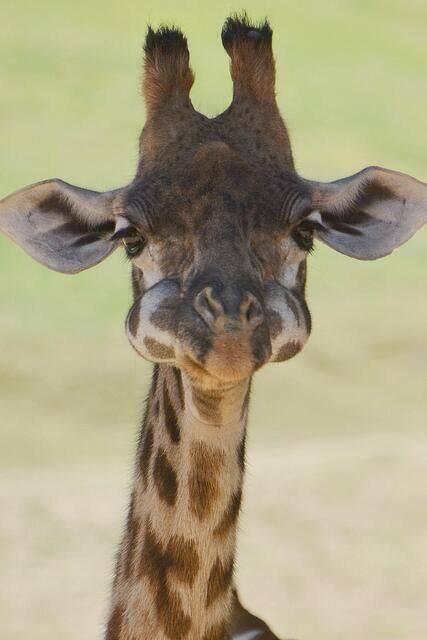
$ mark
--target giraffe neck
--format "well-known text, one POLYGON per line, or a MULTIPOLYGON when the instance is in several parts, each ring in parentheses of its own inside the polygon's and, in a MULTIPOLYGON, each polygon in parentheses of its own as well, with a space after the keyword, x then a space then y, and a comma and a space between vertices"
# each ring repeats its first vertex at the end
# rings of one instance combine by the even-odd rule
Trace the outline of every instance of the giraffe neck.
POLYGON ((155 367, 137 454, 137 463, 127 524, 119 554, 113 590, 112 610, 105 640, 228 640, 232 601, 232 586, 236 541, 236 527, 242 492, 245 432, 249 380, 225 390, 208 392, 195 388, 180 371, 166 364, 155 367))

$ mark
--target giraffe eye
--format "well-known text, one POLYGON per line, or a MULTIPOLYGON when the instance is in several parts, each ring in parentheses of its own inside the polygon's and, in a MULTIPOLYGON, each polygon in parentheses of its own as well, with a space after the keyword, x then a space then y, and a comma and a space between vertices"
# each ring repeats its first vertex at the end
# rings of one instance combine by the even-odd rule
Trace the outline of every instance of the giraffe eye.
POLYGON ((293 237, 295 241, 302 250, 310 253, 314 251, 314 246, 313 229, 303 225, 300 225, 294 232, 293 237))
POLYGON ((128 258, 133 258, 141 253, 146 243, 146 241, 137 228, 128 223, 126 219, 122 218, 118 218, 118 222, 116 225, 116 229, 114 233, 111 237, 112 241, 121 241, 125 249, 128 258))
POLYGON ((123 244, 125 248, 126 253, 129 258, 133 258, 139 255, 142 251, 145 245, 145 240, 140 235, 136 234, 126 238, 123 238, 123 244))

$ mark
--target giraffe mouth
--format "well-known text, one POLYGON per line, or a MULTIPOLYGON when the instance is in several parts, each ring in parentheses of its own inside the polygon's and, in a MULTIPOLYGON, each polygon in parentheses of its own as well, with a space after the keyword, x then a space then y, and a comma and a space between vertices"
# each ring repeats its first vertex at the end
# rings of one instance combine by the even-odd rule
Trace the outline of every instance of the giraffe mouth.
POLYGON ((220 386, 226 384, 231 384, 238 383, 248 378, 253 374, 255 370, 253 366, 241 367, 239 369, 221 366, 217 368, 208 368, 200 364, 189 355, 186 355, 176 361, 178 365, 190 378, 209 386, 220 386))
POLYGON ((191 376, 205 382, 209 379, 222 383, 236 383, 248 378, 258 369, 269 361, 271 356, 271 340, 265 340, 265 336, 261 335, 258 340, 254 340, 253 336, 236 332, 229 332, 211 337, 211 348, 204 353, 195 353, 191 346, 182 346, 176 350, 177 364, 191 376))
POLYGON ((139 354, 152 362, 170 363, 183 369, 192 377, 207 384, 235 383, 247 378, 268 362, 279 362, 295 356, 303 347, 308 337, 310 329, 309 316, 304 311, 305 307, 281 286, 273 285, 266 291, 264 320, 254 328, 238 322, 225 322, 220 326, 210 327, 187 299, 182 297, 177 281, 163 280, 144 293, 134 304, 129 312, 126 325, 129 340, 139 354))

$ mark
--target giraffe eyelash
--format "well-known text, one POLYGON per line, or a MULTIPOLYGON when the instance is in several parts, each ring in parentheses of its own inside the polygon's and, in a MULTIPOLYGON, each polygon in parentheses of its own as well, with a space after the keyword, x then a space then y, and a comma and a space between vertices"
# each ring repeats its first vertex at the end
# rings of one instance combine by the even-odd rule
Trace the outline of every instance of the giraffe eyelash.
POLYGON ((112 240, 121 240, 125 250, 125 255, 127 259, 131 260, 139 256, 146 244, 145 238, 141 235, 135 227, 129 226, 118 230, 112 237, 112 240))
POLYGON ((303 227, 296 229, 292 235, 292 237, 298 246, 301 250, 306 252, 311 255, 313 254, 315 250, 313 230, 306 227, 303 227))
POLYGON ((138 237, 126 238, 122 240, 125 250, 125 255, 126 259, 131 261, 139 256, 142 252, 145 247, 146 243, 143 237, 137 236, 138 237))

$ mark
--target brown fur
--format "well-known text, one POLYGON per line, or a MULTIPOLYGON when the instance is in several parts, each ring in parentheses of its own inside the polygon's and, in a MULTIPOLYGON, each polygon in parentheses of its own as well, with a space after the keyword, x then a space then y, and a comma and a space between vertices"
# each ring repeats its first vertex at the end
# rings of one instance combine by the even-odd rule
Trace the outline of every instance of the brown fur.
POLYGON ((202 640, 229 640, 228 625, 226 622, 221 622, 211 627, 208 632, 204 635, 202 640))
POLYGON ((172 360, 174 357, 174 350, 160 343, 156 339, 146 337, 144 340, 144 343, 148 351, 153 358, 163 360, 161 359, 172 360))
POLYGON ((121 640, 121 633, 123 621, 123 608, 117 605, 113 610, 109 619, 106 632, 106 636, 105 640, 121 640))
POLYGON ((157 453, 154 466, 153 475, 154 481, 158 491, 159 497, 170 506, 174 506, 177 495, 177 480, 176 473, 170 463, 164 450, 160 448, 157 453))
POLYGON ((195 78, 189 66, 189 56, 186 39, 179 30, 164 29, 156 32, 149 28, 144 49, 145 54, 144 75, 142 92, 146 102, 148 116, 165 103, 170 104, 176 101, 186 101, 195 78))
POLYGON ((302 345, 296 342, 292 341, 282 346, 276 358, 277 361, 284 361, 289 359, 295 356, 302 349, 302 345))
POLYGON ((214 531, 214 535, 217 536, 222 537, 228 533, 231 527, 235 525, 239 514, 241 504, 242 496, 242 489, 240 488, 231 496, 229 504, 220 521, 218 525, 214 531))
POLYGON ((192 459, 191 470, 189 479, 190 505, 191 511, 196 515, 199 520, 205 519, 209 514, 212 509, 215 498, 218 492, 218 484, 217 475, 221 473, 222 459, 221 452, 213 450, 202 444, 195 444, 192 448, 192 459))
POLYGON ((180 431, 177 414, 170 399, 166 384, 163 390, 163 403, 164 419, 166 428, 171 439, 173 443, 177 444, 180 440, 180 431))
POLYGON ((177 368, 173 367, 172 370, 175 380, 177 396, 180 406, 181 409, 184 409, 185 405, 185 399, 182 378, 182 374, 177 368))
POLYGON ((147 576, 155 596, 156 609, 161 623, 168 638, 172 640, 180 640, 187 635, 191 627, 191 620, 183 611, 178 594, 172 591, 168 582, 168 573, 173 572, 176 577, 184 582, 192 581, 197 570, 197 562, 191 542, 187 543, 177 540, 171 542, 166 551, 163 551, 162 546, 152 528, 151 524, 147 522, 145 533, 145 540, 140 565, 140 576, 147 576), (178 554, 184 550, 184 558, 178 554), (191 562, 188 566, 184 565, 186 560, 191 562))
MULTIPOLYGON (((246 429, 243 436, 243 437, 237 451, 238 461, 242 474, 245 470, 246 454, 246 429)), ((245 411, 249 403, 250 392, 248 390, 245 400, 244 404, 242 408, 242 418, 247 411, 245 411)))
POLYGON ((148 480, 148 475, 153 449, 154 440, 153 429, 149 421, 145 428, 145 433, 141 451, 139 457, 139 465, 145 488, 147 488, 148 480))
POLYGON ((224 563, 219 559, 217 559, 210 573, 207 587, 206 606, 208 607, 220 597, 230 586, 233 574, 234 562, 234 557, 233 557, 224 563))
POLYGON ((133 557, 137 545, 140 527, 140 521, 138 516, 135 511, 135 503, 136 501, 135 490, 132 494, 129 510, 126 530, 127 534, 127 554, 125 559, 124 572, 125 579, 129 579, 133 566, 133 557))
POLYGON ((224 46, 231 58, 231 74, 234 84, 235 96, 244 97, 252 96, 261 101, 273 101, 275 96, 275 66, 271 48, 272 32, 267 22, 263 24, 255 26, 249 23, 245 15, 238 18, 229 18, 224 25, 222 37, 224 46))

